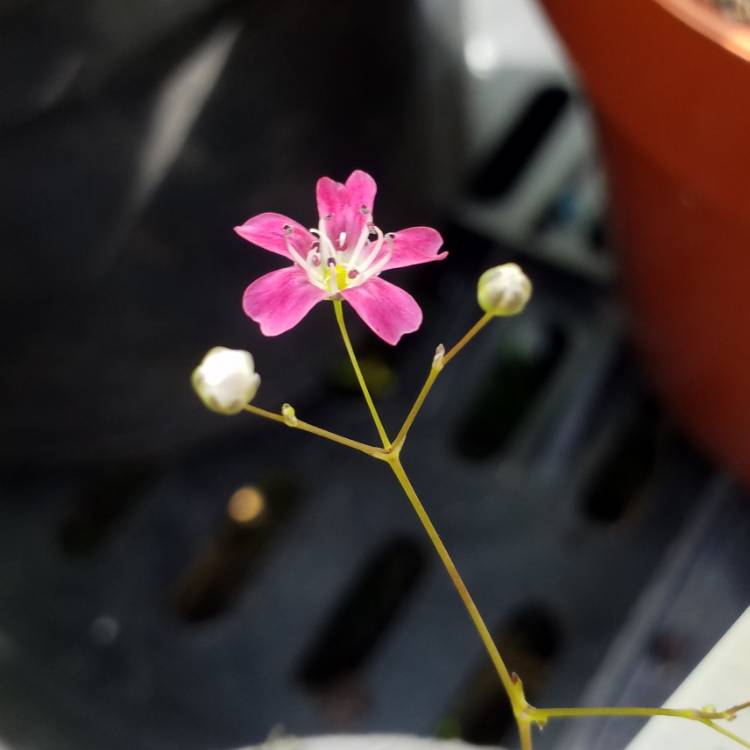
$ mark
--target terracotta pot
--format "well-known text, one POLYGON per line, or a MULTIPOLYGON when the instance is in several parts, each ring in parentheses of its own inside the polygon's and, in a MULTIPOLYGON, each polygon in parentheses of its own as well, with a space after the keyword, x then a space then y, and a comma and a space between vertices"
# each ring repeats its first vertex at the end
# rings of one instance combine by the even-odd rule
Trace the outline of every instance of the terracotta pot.
POLYGON ((659 387, 682 422, 712 453, 750 484, 750 239, 750 26, 731 22, 706 0, 609 0, 604 4, 587 0, 541 0, 567 45, 595 109, 598 134, 609 181, 612 236, 619 253, 623 282, 632 313, 634 336, 659 387))

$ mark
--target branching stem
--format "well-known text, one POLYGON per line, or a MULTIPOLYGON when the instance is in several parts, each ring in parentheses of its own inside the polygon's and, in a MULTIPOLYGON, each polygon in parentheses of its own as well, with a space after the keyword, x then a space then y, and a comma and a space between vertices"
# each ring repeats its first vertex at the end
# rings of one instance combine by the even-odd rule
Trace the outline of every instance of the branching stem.
POLYGON ((750 701, 738 704, 722 711, 702 709, 681 709, 630 707, 538 708, 527 703, 521 680, 509 671, 470 593, 428 513, 419 498, 400 460, 400 453, 409 431, 429 392, 441 371, 487 324, 493 316, 486 314, 475 323, 459 341, 445 354, 436 356, 430 371, 395 440, 391 443, 373 402, 347 332, 340 300, 334 300, 334 311, 344 344, 374 423, 383 444, 382 448, 352 440, 306 422, 248 404, 245 410, 256 415, 324 438, 387 462, 409 501, 457 592, 488 654, 511 704, 519 733, 521 750, 532 750, 532 727, 536 725, 542 727, 551 719, 611 716, 618 717, 644 717, 665 716, 698 722, 750 750, 750 743, 715 722, 722 720, 731 721, 741 710, 750 709, 750 701))

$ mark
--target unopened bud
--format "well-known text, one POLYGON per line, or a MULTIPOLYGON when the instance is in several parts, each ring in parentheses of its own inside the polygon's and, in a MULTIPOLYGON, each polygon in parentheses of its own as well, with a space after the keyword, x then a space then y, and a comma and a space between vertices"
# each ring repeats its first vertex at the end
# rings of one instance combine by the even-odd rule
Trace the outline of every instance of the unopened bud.
POLYGON ((479 305, 485 312, 498 316, 508 316, 518 314, 524 309, 532 294, 532 284, 520 267, 514 263, 507 263, 492 268, 484 272, 479 278, 477 290, 477 297, 479 305))
POLYGON ((260 384, 260 376, 255 372, 253 357, 248 351, 234 350, 223 347, 214 347, 206 354, 201 363, 192 374, 192 385, 204 404, 213 411, 227 415, 238 414, 255 396, 260 384))
POLYGON ((298 423, 295 410, 289 403, 284 403, 281 409, 281 413, 284 419, 285 424, 290 427, 296 427, 298 423))
POLYGON ((439 344, 436 348, 435 353, 433 359, 432 367, 437 370, 442 370, 444 362, 445 352, 445 348, 443 344, 439 344))

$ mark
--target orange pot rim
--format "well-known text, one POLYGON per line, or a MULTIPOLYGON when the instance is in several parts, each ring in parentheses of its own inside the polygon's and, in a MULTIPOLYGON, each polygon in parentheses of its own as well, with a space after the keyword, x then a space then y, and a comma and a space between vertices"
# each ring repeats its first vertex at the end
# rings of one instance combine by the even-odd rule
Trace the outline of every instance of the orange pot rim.
POLYGON ((724 17, 718 9, 694 0, 655 0, 656 3, 698 32, 714 41, 724 48, 750 62, 750 25, 739 22, 734 22, 724 17))

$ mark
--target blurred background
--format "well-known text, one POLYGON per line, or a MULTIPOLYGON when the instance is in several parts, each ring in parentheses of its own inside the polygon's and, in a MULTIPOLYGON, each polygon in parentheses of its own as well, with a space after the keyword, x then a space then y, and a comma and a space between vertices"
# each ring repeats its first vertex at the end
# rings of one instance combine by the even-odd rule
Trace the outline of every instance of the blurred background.
MULTIPOLYGON (((320 305, 290 334, 266 340, 239 307, 244 286, 279 261, 237 238, 230 229, 260 211, 278 211, 315 225, 314 183, 323 174, 342 181, 357 167, 378 180, 377 221, 386 231, 419 224, 439 227, 450 255, 446 262, 392 273, 425 308, 425 325, 395 350, 374 339, 353 315, 350 327, 387 427, 395 431, 412 402, 438 343, 454 343, 478 317, 474 286, 482 269, 514 259, 525 267, 537 290, 526 315, 491 326, 441 377, 411 435, 403 460, 504 652, 536 704, 661 703, 750 602, 750 519, 746 494, 708 455, 742 476, 750 431, 704 424, 721 387, 696 373, 709 357, 679 290, 665 298, 644 282, 661 282, 647 234, 618 166, 632 165, 616 112, 596 84, 588 98, 587 64, 615 82, 619 72, 585 45, 599 35, 592 16, 569 17, 578 77, 541 7, 530 0, 383 0, 377 3, 210 0, 80 0, 76 2, 0 1, 0 148, 4 269, 0 276, 4 353, 0 365, 0 737, 9 750, 205 750, 261 742, 272 733, 401 731, 514 746, 512 717, 475 633, 394 480, 378 462, 248 416, 229 419, 206 412, 190 389, 189 374, 210 346, 251 349, 264 382, 256 403, 273 410, 290 401, 302 418, 367 442, 376 439, 330 314, 320 305), (603 134, 612 199, 608 200, 596 133, 603 134), (660 320, 691 337, 676 347, 660 320), (680 365, 667 374, 655 351, 680 365), (702 354, 693 371, 679 357, 702 354)), ((638 727, 627 721, 549 725, 540 748, 622 748, 638 727)), ((740 4, 693 2, 735 30, 743 23, 740 4)), ((706 335, 734 363, 745 361, 725 327, 713 322, 706 335)), ((650 180, 686 212, 703 205, 700 184, 678 194, 650 180)), ((747 192, 732 187, 731 215, 747 238, 747 192)), ((683 98, 679 124, 688 134, 703 106, 698 96, 683 98)), ((653 226, 688 227, 648 195, 653 226)), ((747 175, 747 145, 727 151, 738 174, 747 175)), ((667 272, 703 283, 703 275, 678 259, 667 272)), ((744 294, 748 274, 714 256, 744 294)), ((739 332, 747 331, 747 305, 731 304, 739 332)), ((681 252, 680 238, 659 231, 659 247, 681 252)), ((686 176, 668 159, 663 174, 686 176)), ((653 161, 667 148, 648 142, 653 161)), ((725 414, 744 411, 725 398, 725 414)), ((738 363, 729 370, 745 386, 738 363)))

